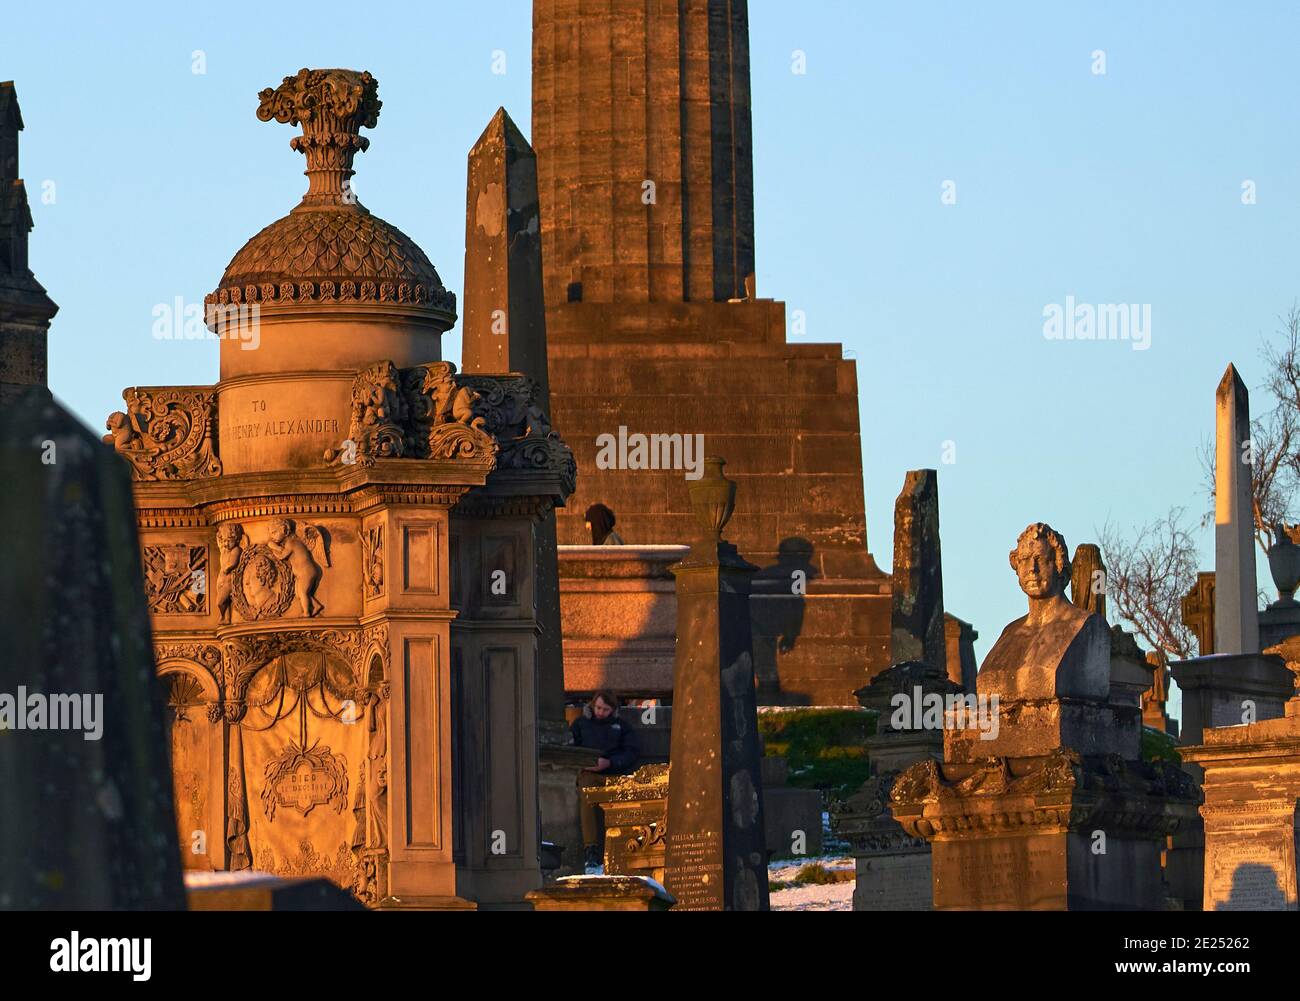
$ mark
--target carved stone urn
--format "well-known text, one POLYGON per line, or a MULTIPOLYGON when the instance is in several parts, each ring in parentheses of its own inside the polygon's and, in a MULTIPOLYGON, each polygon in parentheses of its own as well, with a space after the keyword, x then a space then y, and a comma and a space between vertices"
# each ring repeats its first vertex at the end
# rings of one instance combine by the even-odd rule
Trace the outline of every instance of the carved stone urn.
POLYGON ((730 519, 734 510, 737 483, 726 478, 721 470, 726 460, 717 456, 704 458, 704 472, 701 478, 690 483, 688 489, 693 510, 707 540, 717 542, 721 540, 722 531, 730 519))
POLYGON ((1280 523, 1275 526, 1275 540, 1267 555, 1272 577, 1280 597, 1270 607, 1291 607, 1297 604, 1294 598, 1294 593, 1300 583, 1300 548, 1292 539, 1291 532, 1295 530, 1296 526, 1289 527, 1280 523))

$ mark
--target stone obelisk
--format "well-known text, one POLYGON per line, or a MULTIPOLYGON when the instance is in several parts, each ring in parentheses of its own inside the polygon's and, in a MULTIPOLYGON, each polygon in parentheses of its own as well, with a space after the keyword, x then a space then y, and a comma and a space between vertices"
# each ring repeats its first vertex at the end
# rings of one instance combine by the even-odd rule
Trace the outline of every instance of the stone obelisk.
MULTIPOLYGON (((544 412, 550 413, 540 217, 535 153, 504 108, 500 107, 472 149, 468 161, 463 347, 463 369, 466 374, 523 374, 539 386, 535 397, 544 412)), ((535 534, 534 579, 538 621, 542 628, 538 641, 539 739, 545 744, 564 743, 567 736, 564 717, 564 685, 555 516, 553 508, 545 514, 535 534)))
POLYGON ((1215 652, 1233 654, 1259 652, 1254 523, 1252 496, 1252 463, 1248 390, 1234 366, 1230 363, 1217 389, 1216 398, 1215 533, 1216 570, 1215 575, 1215 652))
POLYGON ((705 458, 705 474, 690 486, 691 503, 698 522, 698 535, 685 559, 671 569, 676 578, 678 610, 677 651, 674 676, 665 873, 665 885, 681 910, 767 910, 769 899, 767 878, 749 600, 751 575, 756 571, 721 534, 734 509, 736 484, 722 475, 722 458, 705 458))

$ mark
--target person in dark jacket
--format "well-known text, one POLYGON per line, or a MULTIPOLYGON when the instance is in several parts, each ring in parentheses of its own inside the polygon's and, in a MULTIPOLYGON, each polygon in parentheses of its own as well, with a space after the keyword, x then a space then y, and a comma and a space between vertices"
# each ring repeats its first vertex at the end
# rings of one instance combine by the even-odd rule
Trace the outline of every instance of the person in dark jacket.
POLYGON ((613 511, 604 504, 596 503, 588 508, 585 515, 585 527, 591 534, 593 546, 620 546, 625 544, 622 538, 614 529, 616 519, 613 511))
MULTIPOLYGON (((573 721, 570 728, 575 745, 595 749, 600 755, 596 764, 579 772, 578 783, 580 789, 604 785, 606 776, 629 774, 637 769, 639 762, 639 747, 636 732, 618 717, 619 699, 610 691, 599 691, 583 710, 583 714, 573 721)), ((601 843, 602 833, 597 809, 580 795, 582 831, 586 866, 599 865, 603 854, 601 843)))

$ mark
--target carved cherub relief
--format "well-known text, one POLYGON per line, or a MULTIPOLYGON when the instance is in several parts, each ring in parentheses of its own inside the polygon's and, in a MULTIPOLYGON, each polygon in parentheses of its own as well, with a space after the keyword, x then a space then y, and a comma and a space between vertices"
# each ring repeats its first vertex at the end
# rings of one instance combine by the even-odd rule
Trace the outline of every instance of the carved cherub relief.
POLYGON ((219 554, 219 565, 215 588, 216 603, 222 625, 231 623, 232 589, 240 584, 235 571, 242 555, 243 529, 239 524, 231 523, 220 525, 217 530, 217 539, 219 554))
POLYGON ((279 518, 271 523, 267 547, 274 557, 287 563, 293 574, 295 598, 304 616, 313 617, 320 613, 324 606, 314 595, 322 574, 321 565, 330 566, 324 534, 315 526, 305 525, 301 537, 297 533, 297 527, 291 519, 279 518))

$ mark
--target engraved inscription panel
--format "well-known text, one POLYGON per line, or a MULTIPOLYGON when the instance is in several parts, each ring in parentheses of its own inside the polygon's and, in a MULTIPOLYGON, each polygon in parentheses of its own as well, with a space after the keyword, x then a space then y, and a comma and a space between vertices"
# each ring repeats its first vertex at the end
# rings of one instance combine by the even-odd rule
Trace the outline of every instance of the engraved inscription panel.
POLYGON ((715 831, 674 833, 670 831, 668 835, 668 856, 672 866, 669 876, 671 883, 667 888, 678 899, 674 910, 722 910, 724 906, 724 887, 721 832, 715 831))
POLYGON ((1295 910, 1295 863, 1291 839, 1272 832, 1244 832, 1210 836, 1206 840, 1206 910, 1295 910))

